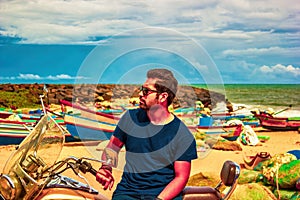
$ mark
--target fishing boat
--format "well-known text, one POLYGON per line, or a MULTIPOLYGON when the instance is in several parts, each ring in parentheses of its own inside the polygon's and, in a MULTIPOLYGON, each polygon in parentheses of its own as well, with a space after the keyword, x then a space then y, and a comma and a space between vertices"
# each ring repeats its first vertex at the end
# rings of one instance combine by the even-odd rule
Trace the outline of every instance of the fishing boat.
MULTIPOLYGON (((0 119, 0 145, 16 145, 20 143, 30 132, 34 127, 37 122, 38 121, 17 121, 5 119, 0 119)), ((66 142, 71 142, 76 141, 70 133, 66 132, 65 137, 66 142)))
POLYGON ((220 121, 227 125, 231 125, 243 123, 243 125, 248 125, 252 127, 256 127, 260 126, 260 121, 253 115, 248 115, 238 114, 236 115, 233 114, 229 115, 212 115, 212 118, 216 121, 220 121))
POLYGON ((207 117, 201 117, 200 120, 199 124, 197 128, 198 131, 206 134, 207 136, 212 137, 221 137, 229 141, 235 141, 239 139, 242 143, 246 145, 250 145, 254 146, 260 141, 252 127, 250 125, 246 125, 240 120, 236 120, 232 123, 231 124, 230 120, 224 123, 222 120, 218 119, 217 120, 212 117, 211 117, 205 116, 207 117))
POLYGON ((32 125, 25 122, 13 121, 4 120, 0 120, 0 145, 6 145, 19 144, 30 132, 33 128, 33 126, 32 125))
POLYGON ((256 118, 257 117, 258 118, 262 127, 267 129, 274 130, 282 131, 289 130, 298 130, 299 132, 300 126, 300 116, 298 117, 278 117, 273 114, 263 111, 252 111, 256 118))
POLYGON ((179 107, 181 108, 177 108, 173 110, 173 113, 177 116, 187 115, 191 115, 195 113, 196 110, 192 107, 179 107))
POLYGON ((100 122, 100 121, 87 118, 81 116, 65 114, 64 119, 66 126, 66 128, 74 138, 83 141, 107 140, 109 140, 116 126, 116 124, 112 124, 104 122, 100 122))
POLYGON ((217 120, 210 116, 202 116, 200 117, 199 118, 199 123, 197 126, 197 130, 206 134, 215 135, 221 135, 233 133, 240 124, 236 123, 237 124, 224 124, 224 122, 220 120, 217 120))
POLYGON ((111 113, 107 113, 96 111, 78 104, 74 103, 64 100, 60 100, 61 106, 64 113, 70 115, 77 116, 81 116, 81 117, 97 121, 104 123, 113 124, 117 124, 120 119, 120 117, 119 115, 115 115, 111 113), (72 110, 72 112, 68 112, 68 110, 72 110))
MULTIPOLYGON (((3 120, 24 122, 28 124, 36 124, 39 119, 43 116, 43 113, 34 114, 18 113, 13 112, 9 111, 0 111, 0 120, 3 120)), ((56 115, 52 115, 52 117, 55 121, 61 125, 64 125, 64 121, 62 117, 63 116, 56 115)))
POLYGON ((1 110, 0 113, 0 118, 3 119, 7 118, 13 114, 13 112, 1 110))

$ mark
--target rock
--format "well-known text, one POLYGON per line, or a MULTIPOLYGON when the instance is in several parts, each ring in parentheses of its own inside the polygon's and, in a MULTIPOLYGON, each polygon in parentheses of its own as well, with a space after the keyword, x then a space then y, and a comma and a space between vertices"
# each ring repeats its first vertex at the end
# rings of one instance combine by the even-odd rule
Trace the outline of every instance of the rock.
MULTIPOLYGON (((98 101, 100 95, 105 101, 111 101, 115 99, 129 99, 133 97, 138 97, 139 91, 139 85, 126 84, 122 85, 108 84, 75 84, 77 85, 69 84, 46 84, 47 90, 48 88, 48 93, 46 102, 49 104, 58 104, 59 100, 63 99, 68 101, 77 100, 87 103, 88 102, 90 103, 98 101)), ((174 107, 187 106, 191 107, 195 106, 195 102, 199 100, 205 105, 210 105, 214 106, 218 102, 225 102, 225 98, 223 94, 221 94, 201 88, 197 88, 190 86, 179 86, 178 90, 177 95, 174 102, 174 107)), ((0 84, 1 91, 12 92, 23 91, 28 90, 31 96, 39 100, 39 95, 43 94, 44 84, 39 84, 36 83, 32 84, 0 84)), ((8 100, 1 99, 1 106, 9 105, 8 100)), ((35 100, 33 103, 39 104, 39 101, 35 100)))
POLYGON ((227 151, 242 151, 242 149, 239 143, 230 141, 220 141, 220 140, 215 144, 213 145, 213 149, 227 151))

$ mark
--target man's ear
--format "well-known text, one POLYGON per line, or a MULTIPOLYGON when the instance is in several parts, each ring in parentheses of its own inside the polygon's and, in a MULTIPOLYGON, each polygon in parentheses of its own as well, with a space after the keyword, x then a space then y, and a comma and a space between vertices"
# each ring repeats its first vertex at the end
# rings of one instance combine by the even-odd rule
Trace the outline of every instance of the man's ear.
POLYGON ((168 95, 168 93, 166 92, 164 92, 160 94, 160 102, 162 103, 166 101, 167 101, 168 95))

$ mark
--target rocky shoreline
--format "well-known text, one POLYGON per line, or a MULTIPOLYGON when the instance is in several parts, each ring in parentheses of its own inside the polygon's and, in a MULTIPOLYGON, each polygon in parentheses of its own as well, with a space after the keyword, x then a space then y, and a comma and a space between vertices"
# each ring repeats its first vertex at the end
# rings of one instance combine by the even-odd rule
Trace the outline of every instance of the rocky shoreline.
MULTIPOLYGON (((123 84, 124 85, 114 84, 46 84, 47 89, 48 91, 46 103, 51 104, 59 104, 59 100, 78 101, 84 103, 103 101, 112 101, 115 99, 129 99, 134 97, 138 97, 138 89, 139 85, 123 84)), ((191 86, 186 86, 180 85, 177 93, 177 97, 174 102, 175 107, 187 107, 194 106, 196 100, 200 100, 204 105, 210 105, 213 107, 219 102, 225 102, 225 96, 219 93, 205 89, 191 86)), ((28 91, 27 95, 31 98, 34 104, 40 104, 39 99, 39 95, 43 94, 44 84, 11 84, 0 84, 0 91, 5 92, 19 93, 21 91, 28 91)), ((0 107, 7 107, 11 106, 8 99, 0 98, 0 107)))

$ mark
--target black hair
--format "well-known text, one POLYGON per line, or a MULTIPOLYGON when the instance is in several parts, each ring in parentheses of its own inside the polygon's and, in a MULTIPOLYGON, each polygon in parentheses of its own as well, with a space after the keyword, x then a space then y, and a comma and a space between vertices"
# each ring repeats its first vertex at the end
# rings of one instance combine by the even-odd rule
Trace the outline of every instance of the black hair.
POLYGON ((166 92, 168 93, 168 97, 167 99, 168 107, 172 103, 174 98, 175 98, 177 92, 178 82, 171 71, 166 69, 152 69, 147 72, 147 78, 153 78, 157 79, 155 86, 156 90, 160 93, 166 92))

